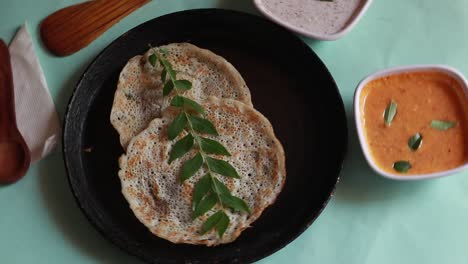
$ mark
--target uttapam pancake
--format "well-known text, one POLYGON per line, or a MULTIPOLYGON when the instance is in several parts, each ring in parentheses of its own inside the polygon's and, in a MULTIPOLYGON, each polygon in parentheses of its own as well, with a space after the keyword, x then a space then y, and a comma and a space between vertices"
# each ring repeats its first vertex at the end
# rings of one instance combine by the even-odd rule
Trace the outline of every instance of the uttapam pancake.
MULTIPOLYGON (((121 145, 126 148, 130 140, 148 126, 149 122, 155 118, 160 117, 162 112, 169 104, 166 98, 162 97, 161 67, 153 67, 149 62, 148 58, 154 51, 150 49, 147 53, 131 58, 120 74, 110 118, 112 124, 119 134, 121 145)), ((208 50, 199 48, 189 43, 175 43, 159 47, 168 51, 165 57, 172 65, 177 74, 177 79, 186 79, 192 82, 193 88, 186 93, 186 95, 199 103, 210 96, 233 99, 240 101, 248 105, 252 105, 250 92, 240 74, 228 61, 208 50)))
MULTIPOLYGON (((175 141, 168 140, 167 131, 168 126, 180 109, 170 107, 165 110, 161 118, 153 120, 148 127, 132 140, 127 149, 127 154, 121 157, 119 176, 122 186, 122 192, 136 216, 151 232, 160 237, 175 243, 201 244, 211 246, 232 242, 261 215, 265 208, 273 203, 282 189, 286 177, 284 152, 282 146, 275 136, 270 122, 260 113, 250 106, 233 100, 210 97, 203 104, 208 118, 218 130, 220 136, 204 136, 217 140, 229 150, 232 156, 211 156, 229 162, 239 173, 240 179, 228 178, 220 175, 216 175, 230 190, 232 194, 244 200, 251 209, 251 214, 226 210, 231 222, 222 238, 213 230, 203 235, 199 232, 205 220, 220 208, 218 204, 202 217, 192 220, 192 194, 194 185, 207 171, 203 167, 190 179, 181 184, 180 177, 181 165, 196 154, 196 146, 181 158, 168 164, 169 153, 175 141)), ((185 135, 181 134, 178 139, 185 135)))

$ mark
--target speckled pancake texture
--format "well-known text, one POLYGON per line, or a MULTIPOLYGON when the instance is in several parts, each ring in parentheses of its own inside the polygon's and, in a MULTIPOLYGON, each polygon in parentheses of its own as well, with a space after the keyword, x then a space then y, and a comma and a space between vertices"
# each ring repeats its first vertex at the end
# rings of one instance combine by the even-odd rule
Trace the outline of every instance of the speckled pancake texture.
MULTIPOLYGON (((245 200, 251 210, 251 214, 227 211, 231 223, 221 239, 214 229, 203 235, 200 234, 201 227, 205 220, 219 209, 218 205, 203 216, 192 221, 192 194, 194 185, 206 172, 205 168, 200 169, 194 176, 182 184, 180 180, 180 170, 185 161, 196 155, 196 147, 181 158, 169 164, 168 159, 174 141, 168 140, 167 131, 168 126, 179 110, 169 106, 162 112, 161 117, 153 120, 145 130, 131 140, 126 153, 119 160, 120 168, 119 175, 122 185, 122 192, 136 216, 151 232, 160 237, 175 243, 201 244, 211 246, 232 242, 261 215, 265 208, 272 204, 282 189, 286 177, 285 162, 283 149, 276 137, 269 121, 260 113, 250 106, 235 100, 210 97, 202 103, 207 112, 207 118, 211 120, 217 128, 220 135, 215 137, 206 135, 206 137, 218 140, 231 152, 232 156, 212 156, 227 161, 237 169, 241 179, 234 179, 217 175, 220 180, 224 182, 232 194, 245 200)), ((181 134, 178 139, 185 135, 181 134)))

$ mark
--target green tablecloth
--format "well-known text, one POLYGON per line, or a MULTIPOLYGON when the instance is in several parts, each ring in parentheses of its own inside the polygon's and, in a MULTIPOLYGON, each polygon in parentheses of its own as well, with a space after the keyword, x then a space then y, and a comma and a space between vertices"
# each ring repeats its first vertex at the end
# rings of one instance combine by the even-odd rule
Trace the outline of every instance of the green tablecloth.
MULTIPOLYGON (((457 264, 468 263, 468 172, 446 178, 417 182, 396 182, 380 178, 367 166, 358 144, 352 114, 352 96, 358 81, 371 72, 390 66, 421 63, 436 63, 449 64, 468 74, 468 1, 464 0, 396 0, 392 1, 376 0, 352 32, 339 41, 323 42, 304 39, 326 64, 337 82, 346 106, 349 124, 349 154, 335 195, 318 220, 302 235, 290 245, 259 263, 345 263, 349 264, 386 263, 446 263, 457 264)), ((56 153, 31 167, 26 177, 16 184, 0 188, 0 263, 140 263, 135 258, 126 255, 101 237, 84 218, 70 193, 60 152, 56 153)), ((258 14, 250 0, 156 0, 120 22, 87 48, 72 56, 61 58, 51 56, 43 48, 38 38, 38 22, 55 10, 77 2, 68 0, 0 0, 0 37, 8 42, 21 24, 27 20, 55 103, 62 118, 68 100, 77 81, 87 65, 102 49, 118 36, 144 21, 178 10, 212 7, 235 9, 258 14)))

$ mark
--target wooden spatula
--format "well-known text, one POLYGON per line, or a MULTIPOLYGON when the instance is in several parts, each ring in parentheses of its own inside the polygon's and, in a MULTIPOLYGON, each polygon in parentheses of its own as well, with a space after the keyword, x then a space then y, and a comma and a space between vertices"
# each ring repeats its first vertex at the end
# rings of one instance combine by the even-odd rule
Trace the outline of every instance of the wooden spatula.
POLYGON ((60 10, 50 15, 42 21, 40 28, 41 32, 41 37, 46 47, 53 53, 59 56, 65 56, 76 52, 85 47, 116 23, 129 14, 151 0, 94 0, 71 6, 60 10))

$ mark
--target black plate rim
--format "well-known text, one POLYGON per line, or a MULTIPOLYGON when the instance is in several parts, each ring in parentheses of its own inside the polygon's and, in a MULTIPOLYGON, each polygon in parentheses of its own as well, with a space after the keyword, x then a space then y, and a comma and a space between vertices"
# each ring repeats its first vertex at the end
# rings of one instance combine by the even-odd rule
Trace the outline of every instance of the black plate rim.
POLYGON ((331 199, 340 181, 345 159, 348 153, 348 142, 349 130, 344 102, 335 80, 326 66, 320 58, 300 37, 284 28, 263 17, 235 10, 216 8, 199 8, 179 11, 166 14, 148 20, 128 30, 112 41, 102 50, 97 55, 88 65, 79 79, 69 99, 64 116, 64 121, 62 127, 62 147, 63 159, 67 176, 69 188, 73 195, 75 202, 88 221, 100 235, 127 254, 138 258, 148 263, 155 261, 152 259, 148 259, 145 255, 127 248, 117 239, 111 236, 101 229, 96 221, 84 207, 79 197, 74 188, 77 179, 72 177, 70 171, 70 165, 67 156, 66 146, 67 146, 66 140, 69 130, 68 125, 72 122, 70 113, 76 99, 76 94, 82 85, 89 70, 102 58, 106 51, 122 39, 129 33, 140 27, 147 25, 158 19, 170 16, 176 16, 194 12, 220 12, 229 13, 234 15, 249 16, 262 20, 271 24, 271 26, 278 27, 298 39, 302 46, 310 51, 311 55, 316 57, 332 82, 340 103, 339 106, 344 115, 341 121, 344 127, 344 145, 339 156, 339 163, 334 174, 336 175, 336 180, 333 186, 329 191, 326 200, 324 200, 319 210, 307 217, 303 226, 294 233, 291 234, 279 244, 275 247, 270 249, 264 254, 259 254, 249 259, 249 263, 256 262, 277 252, 295 240, 309 228, 321 214, 331 199))

